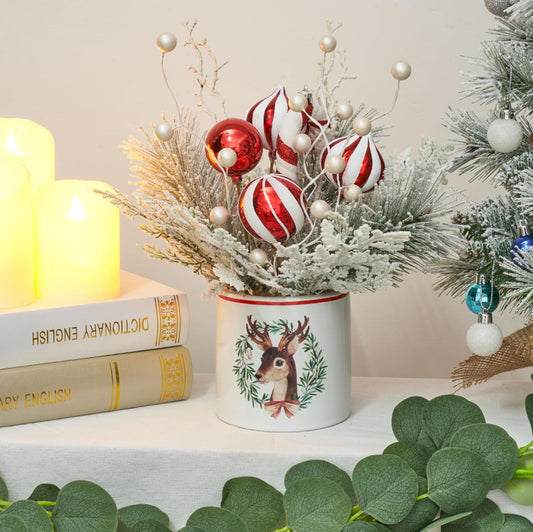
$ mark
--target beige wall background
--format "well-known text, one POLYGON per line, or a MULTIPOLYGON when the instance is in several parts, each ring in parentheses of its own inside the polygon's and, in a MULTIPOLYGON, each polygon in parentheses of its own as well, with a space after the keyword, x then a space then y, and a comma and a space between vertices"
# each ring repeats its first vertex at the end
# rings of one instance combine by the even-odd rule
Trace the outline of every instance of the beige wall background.
MULTIPOLYGON (((242 116, 248 107, 283 82, 291 93, 308 84, 314 87, 320 55, 317 43, 325 31, 327 19, 343 25, 336 35, 340 47, 347 50, 350 69, 359 78, 345 86, 344 95, 355 104, 361 102, 385 112, 390 106, 396 85, 388 70, 397 59, 410 62, 414 75, 403 84, 397 107, 387 120, 393 127, 382 151, 384 155, 409 147, 416 150, 422 137, 430 136, 444 143, 451 137, 441 123, 449 106, 472 106, 460 100, 461 71, 471 70, 468 58, 477 56, 495 21, 481 0, 272 0, 268 2, 202 0, 186 2, 179 0, 46 0, 19 2, 1 0, 0 35, 0 115, 30 118, 46 126, 56 138, 57 178, 101 179, 124 191, 131 191, 128 163, 119 145, 140 128, 159 122, 162 112, 171 117, 175 112, 160 75, 160 54, 154 43, 158 33, 173 31, 183 44, 182 22, 198 19, 197 37, 205 36, 220 61, 230 60, 221 73, 220 89, 226 96, 228 115, 242 116)), ((447 377, 454 366, 469 355, 464 339, 466 331, 476 318, 462 302, 433 292, 434 276, 414 273, 399 288, 352 297, 353 375, 447 377)), ((122 219, 122 268, 186 290, 189 295, 192 320, 190 346, 197 372, 214 372, 216 300, 202 297, 207 283, 185 268, 149 259, 137 246, 147 240, 133 222, 122 219)), ((194 82, 187 70, 192 55, 179 46, 166 60, 169 80, 181 104, 194 107, 194 82)), ((496 193, 488 184, 469 184, 465 176, 451 176, 448 187, 464 189, 470 198, 496 193)), ((496 311, 494 318, 506 335, 521 326, 521 319, 496 311)))

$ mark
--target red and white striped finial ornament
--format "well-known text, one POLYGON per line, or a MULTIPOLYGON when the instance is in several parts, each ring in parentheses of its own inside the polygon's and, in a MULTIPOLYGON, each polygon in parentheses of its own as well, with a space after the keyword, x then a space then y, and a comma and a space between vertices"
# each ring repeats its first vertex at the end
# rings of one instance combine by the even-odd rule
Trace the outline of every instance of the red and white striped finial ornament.
POLYGON ((259 131, 264 149, 269 150, 270 158, 273 158, 276 151, 277 140, 279 133, 281 122, 289 110, 289 103, 286 91, 284 87, 280 85, 269 95, 258 102, 249 109, 246 119, 259 131))
POLYGON ((324 148, 321 154, 320 159, 322 170, 326 168, 325 175, 333 184, 342 187, 354 184, 360 187, 362 192, 367 192, 373 189, 379 180, 383 178, 384 170, 385 166, 383 158, 374 143, 371 134, 363 136, 355 135, 348 137, 341 137, 330 142, 328 146, 324 148), (326 159, 332 155, 341 155, 346 164, 343 171, 335 174, 327 171, 326 166, 326 159))
POLYGON ((253 180, 245 187, 240 196, 238 214, 245 229, 255 238, 273 244, 285 241, 296 234, 303 228, 306 218, 307 205, 300 187, 290 179, 280 174, 268 174, 253 180))

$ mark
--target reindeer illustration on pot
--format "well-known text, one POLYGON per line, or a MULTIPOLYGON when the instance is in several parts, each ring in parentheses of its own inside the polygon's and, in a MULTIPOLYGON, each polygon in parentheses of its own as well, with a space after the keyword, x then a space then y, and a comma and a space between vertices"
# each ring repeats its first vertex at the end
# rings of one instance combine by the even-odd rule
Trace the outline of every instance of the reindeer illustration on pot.
POLYGON ((292 418, 299 408, 297 385, 297 368, 293 357, 299 346, 307 337, 309 333, 309 319, 306 315, 302 324, 299 320, 298 325, 294 331, 290 332, 287 324, 285 324, 285 331, 278 343, 277 347, 273 346, 267 324, 260 332, 258 322, 248 315, 246 329, 249 339, 257 344, 263 352, 260 365, 254 376, 260 384, 273 383, 272 393, 269 401, 264 403, 265 409, 273 418, 277 418, 283 409, 288 418, 292 418))

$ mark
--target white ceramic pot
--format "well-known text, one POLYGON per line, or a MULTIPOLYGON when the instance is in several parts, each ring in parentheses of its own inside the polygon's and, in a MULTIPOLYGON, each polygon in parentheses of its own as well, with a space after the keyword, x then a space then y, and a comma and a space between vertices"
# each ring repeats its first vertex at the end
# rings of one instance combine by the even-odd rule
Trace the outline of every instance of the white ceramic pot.
POLYGON ((217 309, 216 371, 217 398, 216 411, 218 417, 228 423, 250 429, 268 431, 302 431, 322 428, 341 422, 349 416, 351 395, 350 390, 351 359, 350 338, 350 295, 334 293, 301 297, 267 297, 225 293, 218 296, 217 309))

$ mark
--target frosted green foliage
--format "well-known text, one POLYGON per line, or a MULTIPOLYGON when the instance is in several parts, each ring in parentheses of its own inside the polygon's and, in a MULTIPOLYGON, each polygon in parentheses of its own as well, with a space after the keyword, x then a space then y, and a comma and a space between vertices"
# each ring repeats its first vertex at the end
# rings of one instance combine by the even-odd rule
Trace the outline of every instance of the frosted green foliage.
MULTIPOLYGON (((241 292, 265 295, 304 295, 330 291, 349 292, 372 291, 399 283, 404 272, 423 269, 458 245, 454 225, 445 221, 455 206, 441 186, 450 150, 424 139, 416 161, 408 150, 388 161, 384 178, 373 192, 364 194, 359 202, 347 203, 339 197, 337 188, 322 176, 307 196, 307 204, 318 198, 327 198, 333 208, 324 220, 308 219, 300 233, 285 243, 268 246, 247 235, 236 214, 223 227, 216 227, 209 220, 209 210, 218 205, 229 206, 229 212, 236 213, 238 201, 237 187, 230 183, 227 190, 222 176, 207 163, 201 137, 179 128, 169 143, 162 143, 146 135, 144 141, 133 140, 126 147, 129 158, 133 161, 132 170, 137 177, 137 187, 132 198, 118 192, 106 195, 129 217, 143 219, 139 229, 156 239, 162 239, 166 245, 146 244, 143 249, 153 257, 187 266, 210 281, 209 291, 216 292, 229 288, 241 292), (250 262, 250 250, 260 246, 268 252, 269 260, 265 267, 250 262)), ((313 176, 321 173, 312 160, 313 176)))

